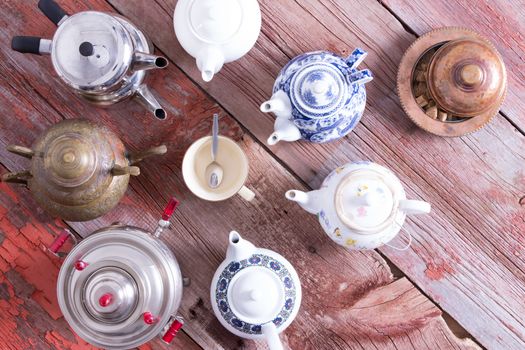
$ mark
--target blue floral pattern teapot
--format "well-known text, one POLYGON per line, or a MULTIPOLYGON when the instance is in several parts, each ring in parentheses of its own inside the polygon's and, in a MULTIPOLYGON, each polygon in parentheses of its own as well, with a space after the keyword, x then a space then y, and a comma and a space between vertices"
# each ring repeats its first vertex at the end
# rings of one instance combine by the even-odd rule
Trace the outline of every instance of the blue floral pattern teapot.
POLYGON ((358 48, 346 59, 327 51, 318 51, 303 54, 292 59, 280 72, 274 85, 272 98, 261 105, 261 111, 266 113, 273 112, 276 116, 274 131, 267 141, 269 145, 274 145, 281 140, 288 141, 295 141, 302 138, 311 142, 320 143, 331 141, 345 136, 357 125, 364 111, 366 103, 366 95, 365 84, 373 79, 371 71, 367 69, 361 70, 356 69, 365 58, 367 54, 364 50, 358 48))

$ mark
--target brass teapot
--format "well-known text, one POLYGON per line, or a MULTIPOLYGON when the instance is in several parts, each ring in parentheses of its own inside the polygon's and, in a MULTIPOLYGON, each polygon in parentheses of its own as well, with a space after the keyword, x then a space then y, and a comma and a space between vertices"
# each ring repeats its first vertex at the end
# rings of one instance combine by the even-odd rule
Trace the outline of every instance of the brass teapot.
POLYGON ((26 184, 39 205, 52 215, 70 221, 88 221, 103 215, 116 206, 125 193, 131 175, 136 176, 140 174, 140 170, 135 164, 147 157, 166 153, 167 148, 163 145, 135 154, 128 154, 124 145, 117 135, 104 126, 95 124, 87 120, 75 119, 61 121, 51 127, 35 141, 32 149, 26 147, 11 145, 7 147, 8 151, 30 159, 31 163, 30 170, 14 173, 7 173, 2 176, 2 181, 26 184))

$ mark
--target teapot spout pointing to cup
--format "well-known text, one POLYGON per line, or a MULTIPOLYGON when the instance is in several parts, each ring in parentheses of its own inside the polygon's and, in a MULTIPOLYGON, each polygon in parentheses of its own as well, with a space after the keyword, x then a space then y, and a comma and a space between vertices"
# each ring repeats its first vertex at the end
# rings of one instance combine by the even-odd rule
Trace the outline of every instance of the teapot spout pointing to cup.
POLYGON ((267 142, 270 145, 274 145, 281 140, 290 142, 298 140, 302 137, 299 128, 292 122, 292 108, 290 100, 284 91, 280 90, 273 95, 271 99, 261 104, 260 110, 265 113, 274 113, 277 117, 274 124, 274 133, 271 134, 267 142))

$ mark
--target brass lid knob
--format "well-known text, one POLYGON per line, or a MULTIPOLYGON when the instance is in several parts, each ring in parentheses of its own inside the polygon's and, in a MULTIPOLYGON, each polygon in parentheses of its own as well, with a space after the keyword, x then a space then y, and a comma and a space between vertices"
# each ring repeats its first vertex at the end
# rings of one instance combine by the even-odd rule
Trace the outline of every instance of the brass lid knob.
POLYGON ((71 188, 80 186, 88 181, 94 174, 98 167, 97 165, 98 161, 96 151, 91 141, 79 133, 71 132, 67 132, 50 142, 44 153, 44 165, 48 180, 60 186, 71 188))
POLYGON ((474 38, 463 38, 448 42, 439 49, 433 56, 428 70, 427 77, 429 91, 438 106, 442 109, 453 114, 466 117, 474 117, 484 113, 500 105, 505 94, 506 86, 506 71, 502 58, 494 48, 487 42, 474 38))

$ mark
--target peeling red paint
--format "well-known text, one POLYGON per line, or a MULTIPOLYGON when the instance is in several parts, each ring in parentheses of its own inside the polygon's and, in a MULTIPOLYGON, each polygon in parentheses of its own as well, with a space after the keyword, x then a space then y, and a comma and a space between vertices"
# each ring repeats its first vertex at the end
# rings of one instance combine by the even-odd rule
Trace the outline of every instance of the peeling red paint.
POLYGON ((431 280, 440 280, 445 277, 446 274, 452 274, 456 271, 446 262, 442 262, 437 264, 435 263, 431 263, 427 264, 427 268, 425 271, 425 275, 431 280))

